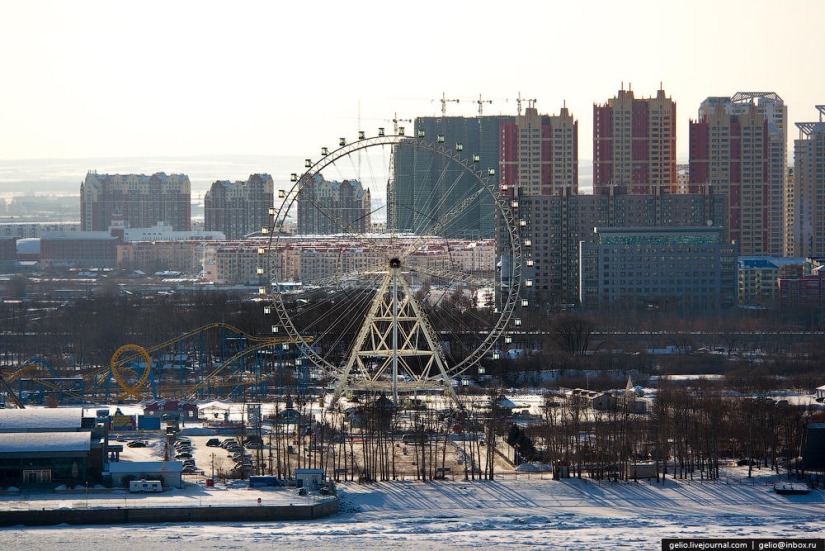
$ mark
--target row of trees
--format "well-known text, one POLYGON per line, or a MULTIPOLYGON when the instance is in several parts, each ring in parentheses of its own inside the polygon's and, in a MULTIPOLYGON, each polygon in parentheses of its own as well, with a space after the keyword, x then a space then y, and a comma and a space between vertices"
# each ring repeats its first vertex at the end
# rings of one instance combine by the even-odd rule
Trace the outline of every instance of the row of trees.
MULTIPOLYGON (((488 408, 481 413, 474 408, 436 411, 419 402, 405 408, 395 407, 384 395, 362 398, 363 404, 345 411, 328 411, 312 414, 314 403, 302 397, 276 402, 274 411, 264 422, 271 428, 263 438, 264 448, 254 450, 254 467, 246 471, 219 469, 225 475, 267 474, 286 479, 298 468, 322 468, 337 479, 356 480, 363 482, 396 480, 403 477, 413 477, 419 480, 434 480, 451 476, 464 476, 468 479, 494 479, 497 459, 497 438, 507 430, 502 411, 488 408), (456 462, 462 467, 455 472, 456 462)), ((468 404, 488 403, 487 396, 472 397, 468 404)), ((239 442, 248 433, 239 429, 239 442)))
MULTIPOLYGON (((651 313, 628 316, 567 313, 549 315, 545 312, 530 308, 518 311, 523 323, 511 346, 532 352, 516 360, 505 355, 499 363, 489 362, 491 370, 504 377, 517 372, 555 367, 650 370, 656 362, 642 353, 647 348, 673 347, 678 353, 673 362, 673 370, 694 368, 687 352, 704 347, 720 347, 729 355, 757 350, 779 361, 819 361, 821 357, 825 335, 803 333, 794 323, 780 325, 766 312, 722 312, 688 320, 651 313)), ((117 348, 128 342, 150 347, 209 323, 221 321, 256 335, 269 335, 272 322, 258 302, 248 302, 233 294, 201 291, 166 295, 137 296, 125 294, 97 295, 64 303, 34 300, 0 301, 0 315, 5 331, 0 337, 0 361, 8 366, 32 357, 44 358, 54 366, 106 365, 117 348)), ((463 351, 474 349, 476 342, 450 342, 446 349, 460 358, 463 351)), ((489 316, 476 313, 461 316, 465 320, 477 320, 479 331, 489 325, 489 316)), ((432 307, 453 310, 456 299, 432 307)), ((318 319, 322 322, 328 318, 319 314, 318 319)))
POLYGON ((580 476, 634 478, 634 471, 631 464, 650 460, 655 463, 657 481, 660 477, 715 479, 720 476, 720 465, 732 459, 744 460, 749 466, 749 476, 754 467, 773 469, 779 474, 782 467, 798 471, 801 467, 798 462, 806 423, 812 420, 805 408, 762 396, 730 396, 717 387, 702 384, 698 387, 675 386, 663 380, 647 414, 636 413, 638 404, 633 397, 621 395, 607 407, 593 409, 586 396, 575 396, 565 400, 548 399, 543 422, 525 430, 537 449, 531 459, 568 462, 580 476))
POLYGON ((506 409, 496 405, 495 395, 462 396, 467 407, 438 411, 417 406, 405 409, 395 407, 383 395, 366 398, 362 406, 346 411, 325 411, 313 420, 309 402, 297 400, 295 407, 280 407, 269 421, 273 426, 266 452, 259 452, 256 472, 288 478, 295 467, 323 468, 337 478, 362 481, 391 480, 411 476, 421 480, 439 479, 451 472, 458 457, 464 469, 450 473, 470 479, 495 479, 497 467, 509 462, 536 461, 569 468, 574 476, 598 479, 633 479, 642 475, 640 464, 653 465, 657 482, 667 478, 714 480, 721 476, 721 467, 734 459, 748 465, 750 477, 754 469, 766 469, 790 476, 803 474, 799 458, 806 425, 825 416, 808 414, 806 408, 758 395, 730 396, 709 382, 689 387, 662 381, 648 411, 640 414, 639 403, 629 390, 593 408, 592 395, 582 393, 569 396, 547 395, 542 416, 517 426, 506 409))

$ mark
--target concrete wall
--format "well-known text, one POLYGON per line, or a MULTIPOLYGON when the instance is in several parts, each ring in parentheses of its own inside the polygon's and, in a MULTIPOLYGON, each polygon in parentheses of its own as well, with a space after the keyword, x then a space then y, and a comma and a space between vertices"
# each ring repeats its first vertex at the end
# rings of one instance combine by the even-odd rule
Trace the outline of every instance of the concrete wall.
POLYGON ((311 505, 233 507, 169 507, 147 508, 90 509, 24 511, 8 511, 0 514, 0 526, 48 526, 60 524, 116 524, 170 522, 253 522, 309 520, 327 517, 338 513, 338 499, 331 500, 311 505))

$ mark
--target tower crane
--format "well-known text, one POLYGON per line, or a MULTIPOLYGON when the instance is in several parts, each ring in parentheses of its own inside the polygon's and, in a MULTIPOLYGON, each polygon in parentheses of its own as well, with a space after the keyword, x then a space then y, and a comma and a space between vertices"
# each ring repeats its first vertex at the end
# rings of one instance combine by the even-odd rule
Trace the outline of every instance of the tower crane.
MULTIPOLYGON (((460 103, 460 99, 447 99, 445 93, 442 93, 442 97, 440 101, 441 105, 442 117, 446 117, 446 104, 450 102, 459 103, 460 103)), ((437 101, 435 100, 430 100, 433 101, 437 101)))
POLYGON ((394 113, 394 118, 387 122, 393 122, 393 134, 398 136, 399 123, 408 123, 412 124, 414 120, 408 119, 400 119, 397 117, 397 113, 394 113))
POLYGON ((479 117, 483 116, 483 103, 492 104, 492 100, 483 100, 481 95, 480 93, 477 101, 476 99, 476 103, 478 104, 478 113, 479 117))
POLYGON ((522 99, 520 91, 517 100, 517 112, 519 116, 522 114, 522 102, 525 101, 528 103, 528 108, 535 107, 537 100, 535 99, 522 99))

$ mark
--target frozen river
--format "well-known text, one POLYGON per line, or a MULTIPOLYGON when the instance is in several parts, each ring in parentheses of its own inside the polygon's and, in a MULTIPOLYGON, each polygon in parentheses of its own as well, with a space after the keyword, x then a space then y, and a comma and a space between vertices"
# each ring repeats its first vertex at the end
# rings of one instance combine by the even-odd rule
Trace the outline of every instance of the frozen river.
MULTIPOLYGON (((0 549, 160 550, 233 549, 426 549, 486 548, 525 549, 661 549, 662 538, 822 538, 825 533, 825 498, 820 490, 805 496, 778 496, 766 483, 750 485, 735 468, 723 483, 704 484, 668 480, 664 486, 645 483, 596 484, 578 480, 552 481, 538 475, 506 475, 495 481, 399 482, 364 485, 340 484, 341 504, 339 515, 319 521, 266 523, 220 523, 169 525, 18 527, 0 529, 0 549)), ((159 507, 206 499, 242 503, 255 499, 260 491, 218 488, 205 495, 202 488, 188 488, 153 497, 159 507)), ((76 496, 51 506, 81 506, 82 499, 76 496)), ((2 496, 2 506, 9 507, 11 498, 2 496)), ((27 506, 38 507, 37 500, 29 498, 27 506)))

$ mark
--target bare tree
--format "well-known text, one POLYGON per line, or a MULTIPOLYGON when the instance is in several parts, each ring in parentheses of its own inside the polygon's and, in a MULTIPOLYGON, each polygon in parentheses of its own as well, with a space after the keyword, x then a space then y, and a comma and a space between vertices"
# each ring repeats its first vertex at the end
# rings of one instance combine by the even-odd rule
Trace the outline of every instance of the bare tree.
POLYGON ((558 348, 571 355, 584 356, 588 351, 595 327, 595 324, 590 320, 582 316, 575 314, 565 314, 554 319, 550 328, 550 334, 552 339, 558 348))

